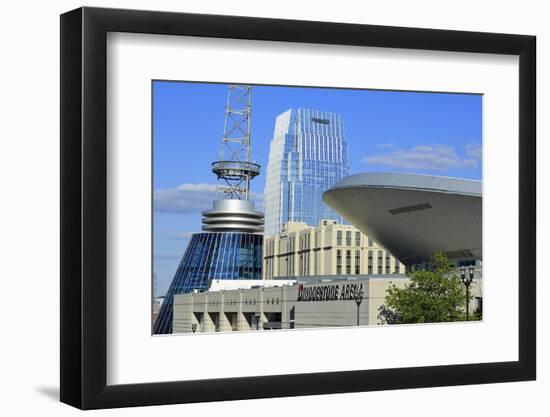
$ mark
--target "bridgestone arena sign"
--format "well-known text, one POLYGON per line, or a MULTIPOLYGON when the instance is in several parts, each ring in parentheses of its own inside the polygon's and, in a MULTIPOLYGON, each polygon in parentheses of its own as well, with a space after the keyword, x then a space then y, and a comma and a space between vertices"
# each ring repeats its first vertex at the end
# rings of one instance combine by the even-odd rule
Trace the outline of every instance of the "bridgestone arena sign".
POLYGON ((363 298, 363 283, 353 283, 355 284, 336 285, 328 285, 305 287, 299 284, 297 300, 299 302, 314 301, 327 301, 350 300, 355 300, 358 298, 363 298))

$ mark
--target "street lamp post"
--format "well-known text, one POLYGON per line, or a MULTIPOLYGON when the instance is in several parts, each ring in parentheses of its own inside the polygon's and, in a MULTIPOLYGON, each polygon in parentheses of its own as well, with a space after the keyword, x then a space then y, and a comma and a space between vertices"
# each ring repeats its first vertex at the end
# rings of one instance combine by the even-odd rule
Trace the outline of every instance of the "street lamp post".
POLYGON ((357 307, 357 326, 361 325, 360 324, 360 306, 362 302, 363 298, 363 290, 361 287, 361 289, 355 296, 355 300, 357 307))
POLYGON ((255 313, 256 323, 256 330, 258 331, 260 326, 260 322, 261 314, 258 312, 255 313))
POLYGON ((466 267, 461 267, 460 270, 461 279, 466 288, 466 321, 469 321, 469 287, 471 284, 473 280, 474 276, 474 271, 475 271, 474 267, 469 267, 466 271, 466 267))

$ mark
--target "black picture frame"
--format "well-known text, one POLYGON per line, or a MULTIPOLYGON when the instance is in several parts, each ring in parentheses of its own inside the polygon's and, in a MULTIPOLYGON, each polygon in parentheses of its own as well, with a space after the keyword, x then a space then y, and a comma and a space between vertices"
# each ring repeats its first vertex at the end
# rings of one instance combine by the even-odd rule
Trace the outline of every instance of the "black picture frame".
POLYGON ((61 15, 61 307, 60 311, 61 327, 61 401, 82 409, 90 409, 353 392, 532 380, 536 378, 536 117, 536 40, 533 36, 272 19, 83 7, 61 15), (108 32, 121 32, 346 45, 515 55, 519 56, 519 288, 519 361, 507 362, 265 376, 107 386, 107 304, 106 268, 107 264, 107 180, 106 42, 108 32))

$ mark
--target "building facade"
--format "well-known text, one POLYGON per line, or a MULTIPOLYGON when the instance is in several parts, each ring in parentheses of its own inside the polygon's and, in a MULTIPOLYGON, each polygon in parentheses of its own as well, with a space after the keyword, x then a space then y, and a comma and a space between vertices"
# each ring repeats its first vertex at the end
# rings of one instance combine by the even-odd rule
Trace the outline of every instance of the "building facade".
MULTIPOLYGON (((379 315, 379 309, 384 302, 387 289, 393 285, 399 288, 405 287, 409 282, 409 278, 401 274, 386 276, 357 276, 355 280, 332 276, 330 280, 316 280, 304 281, 300 278, 292 285, 285 285, 273 287, 258 286, 231 290, 224 290, 178 295, 174 298, 174 333, 196 333, 269 330, 374 325, 382 324, 379 315)), ((481 281, 477 277, 470 288, 474 297, 470 306, 470 312, 481 310, 481 281)))
POLYGON ((482 266, 482 222, 483 218, 482 181, 468 179, 416 174, 382 173, 362 173, 348 176, 337 185, 324 193, 324 201, 360 230, 370 236, 393 253, 403 263, 409 267, 422 267, 430 262, 431 255, 436 252, 444 252, 457 266, 466 265, 482 266))
POLYGON ((291 109, 277 117, 272 141, 271 141, 264 193, 265 231, 266 236, 278 234, 284 224, 292 221, 301 222, 311 226, 317 225, 321 219, 333 219, 343 224, 343 218, 324 203, 321 195, 348 175, 349 169, 347 148, 342 117, 338 114, 306 109, 291 109))
POLYGON ((154 334, 164 334, 172 332, 173 304, 174 295, 198 291, 206 291, 209 287, 210 281, 216 279, 230 280, 241 279, 255 280, 261 279, 262 245, 263 236, 259 234, 236 232, 214 232, 210 233, 199 233, 193 234, 170 286, 154 323, 153 330, 154 334))
POLYGON ((339 224, 337 220, 322 219, 316 228, 301 222, 290 222, 284 225, 279 235, 264 237, 263 264, 263 278, 267 280, 279 277, 346 275, 401 274, 405 273, 405 266, 389 252, 352 225, 339 224))

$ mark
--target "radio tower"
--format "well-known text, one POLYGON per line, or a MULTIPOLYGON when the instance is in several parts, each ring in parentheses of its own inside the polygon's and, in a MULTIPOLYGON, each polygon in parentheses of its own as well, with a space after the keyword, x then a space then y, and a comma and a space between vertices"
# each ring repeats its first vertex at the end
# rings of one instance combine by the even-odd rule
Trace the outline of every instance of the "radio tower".
POLYGON ((217 161, 212 164, 212 171, 217 177, 218 181, 216 199, 213 204, 213 210, 203 212, 203 231, 226 231, 263 232, 263 214, 255 211, 253 202, 250 201, 250 181, 260 173, 260 165, 250 160, 251 136, 251 93, 252 87, 247 85, 229 85, 225 111, 224 129, 217 161))
MULTIPOLYGON (((207 291, 212 280, 256 280, 262 277, 263 214, 254 210, 254 204, 250 199, 250 181, 260 173, 260 165, 250 160, 251 86, 230 85, 226 102, 224 127, 218 159, 212 164, 212 170, 218 180, 216 199, 213 203, 213 209, 202 213, 202 232, 193 234, 167 293, 153 327, 153 334, 165 334, 173 332, 173 303, 175 295, 196 291, 207 291)), ((178 331, 200 332, 204 330, 200 326, 193 329, 193 323, 179 323, 178 331)), ((212 322, 207 320, 205 326, 211 326, 212 322)))

